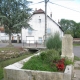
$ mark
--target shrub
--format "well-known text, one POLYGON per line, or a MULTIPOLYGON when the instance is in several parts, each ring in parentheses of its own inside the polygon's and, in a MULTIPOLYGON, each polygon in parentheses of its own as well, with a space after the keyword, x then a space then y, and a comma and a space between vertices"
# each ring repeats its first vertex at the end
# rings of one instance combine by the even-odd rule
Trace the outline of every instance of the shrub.
POLYGON ((50 62, 54 60, 55 60, 55 61, 60 59, 60 57, 59 52, 53 49, 49 49, 51 50, 46 50, 46 51, 41 53, 40 56, 43 61, 51 63, 50 62))
POLYGON ((46 47, 49 49, 57 49, 55 50, 61 49, 62 42, 60 37, 59 34, 60 33, 55 33, 54 36, 52 35, 47 39, 46 43, 46 47))
POLYGON ((59 53, 55 50, 51 49, 52 50, 47 50, 42 52, 40 55, 32 57, 28 62, 24 63, 24 66, 21 68, 26 69, 37 70, 48 71, 52 71, 56 72, 57 70, 57 68, 55 64, 52 65, 53 60, 57 61, 58 59, 59 61, 60 57, 59 53), (54 66, 53 67, 53 65, 54 65, 54 66))
POLYGON ((58 52, 58 51, 51 49, 52 50, 48 50, 41 52, 41 54, 33 57, 27 62, 23 64, 25 65, 21 68, 26 69, 34 70, 47 71, 55 71, 53 72, 61 71, 61 72, 65 70, 66 65, 72 64, 72 60, 71 62, 68 58, 61 58, 58 52))
POLYGON ((65 58, 65 63, 63 64, 68 65, 73 64, 73 62, 69 59, 66 57, 65 58))

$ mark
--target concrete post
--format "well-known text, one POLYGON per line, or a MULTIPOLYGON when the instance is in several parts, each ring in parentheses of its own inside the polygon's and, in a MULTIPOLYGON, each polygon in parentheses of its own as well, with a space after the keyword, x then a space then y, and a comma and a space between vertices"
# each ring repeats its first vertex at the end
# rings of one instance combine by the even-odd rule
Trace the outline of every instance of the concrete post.
POLYGON ((73 47, 73 37, 69 34, 65 34, 62 39, 62 53, 61 57, 66 57, 72 60, 73 61, 74 60, 73 47))

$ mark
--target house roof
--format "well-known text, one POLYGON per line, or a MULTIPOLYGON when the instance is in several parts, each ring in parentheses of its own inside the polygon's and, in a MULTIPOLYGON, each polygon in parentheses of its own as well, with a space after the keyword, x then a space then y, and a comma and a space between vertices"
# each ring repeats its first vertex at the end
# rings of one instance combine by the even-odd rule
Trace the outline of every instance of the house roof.
POLYGON ((35 14, 46 13, 41 9, 38 10, 36 10, 32 13, 35 14))
POLYGON ((4 32, 4 27, 0 26, 0 31, 3 32, 4 32))
MULTIPOLYGON (((39 10, 35 10, 33 13, 33 15, 36 14, 46 14, 44 13, 46 12, 41 9, 37 9, 39 10)), ((54 21, 51 17, 47 15, 47 17, 51 20, 58 26, 59 26, 59 28, 63 31, 60 25, 54 21)))

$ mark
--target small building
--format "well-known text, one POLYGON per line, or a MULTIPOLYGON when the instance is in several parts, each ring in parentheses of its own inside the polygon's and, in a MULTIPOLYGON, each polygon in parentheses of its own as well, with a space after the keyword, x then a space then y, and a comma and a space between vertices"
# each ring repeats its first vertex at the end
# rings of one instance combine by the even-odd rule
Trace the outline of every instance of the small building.
MULTIPOLYGON (((9 35, 5 33, 4 27, 2 26, 0 26, 0 42, 9 42, 9 35)), ((19 42, 17 43, 21 42, 21 33, 15 34, 17 33, 13 34, 13 32, 11 37, 12 43, 16 43, 19 42)))
MULTIPOLYGON (((31 43, 35 43, 37 40, 38 43, 42 43, 45 39, 45 12, 41 9, 37 10, 35 10, 32 15, 30 20, 29 23, 31 26, 31 28, 26 28, 28 29, 22 28, 22 42, 31 43)), ((52 19, 52 14, 50 14, 51 16, 48 16, 47 14, 47 31, 46 29, 47 33, 47 37, 51 35, 52 34, 56 33, 57 31, 60 35, 61 38, 63 36, 63 32, 59 24, 57 23, 52 19)))

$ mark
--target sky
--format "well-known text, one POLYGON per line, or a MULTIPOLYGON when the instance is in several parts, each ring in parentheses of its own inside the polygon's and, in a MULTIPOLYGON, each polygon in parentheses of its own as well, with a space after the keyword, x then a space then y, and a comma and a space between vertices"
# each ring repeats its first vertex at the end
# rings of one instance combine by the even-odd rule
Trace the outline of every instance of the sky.
MULTIPOLYGON (((54 4, 52 4, 48 2, 47 5, 47 15, 51 16, 50 15, 51 11, 52 13, 52 19, 56 21, 57 22, 62 19, 74 20, 74 21, 78 23, 79 21, 80 23, 80 0, 49 0, 50 2, 58 4, 64 6, 68 8, 73 9, 73 10, 70 10, 60 6, 58 6, 54 4), (76 11, 73 11, 74 9, 76 11)), ((33 9, 33 12, 36 8, 39 9, 43 9, 45 12, 45 6, 44 2, 40 3, 37 2, 45 1, 43 0, 29 0, 27 1, 32 1, 33 2, 29 7, 33 9), (33 4, 35 3, 39 3, 37 4, 33 4)))

